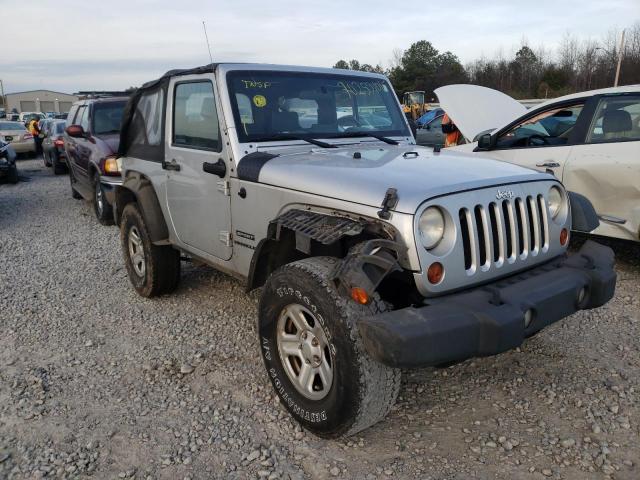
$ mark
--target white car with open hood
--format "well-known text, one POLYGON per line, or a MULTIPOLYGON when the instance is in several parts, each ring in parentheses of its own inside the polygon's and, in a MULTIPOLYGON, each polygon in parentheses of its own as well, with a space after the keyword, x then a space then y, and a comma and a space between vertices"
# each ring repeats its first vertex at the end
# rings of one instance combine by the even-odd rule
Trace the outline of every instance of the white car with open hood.
POLYGON ((502 160, 553 174, 563 182, 567 190, 582 194, 591 201, 601 221, 600 226, 591 233, 636 241, 640 241, 640 85, 635 85, 582 92, 550 100, 528 111, 514 99, 494 90, 474 85, 452 85, 435 90, 441 105, 468 140, 476 142, 452 148, 464 151, 472 151, 484 157, 502 160))

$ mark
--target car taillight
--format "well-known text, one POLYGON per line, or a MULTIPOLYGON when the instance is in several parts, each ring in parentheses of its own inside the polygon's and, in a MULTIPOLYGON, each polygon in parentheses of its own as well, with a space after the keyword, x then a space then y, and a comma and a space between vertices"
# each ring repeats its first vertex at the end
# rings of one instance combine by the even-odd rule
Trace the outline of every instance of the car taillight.
POLYGON ((64 145, 64 144, 63 140, 59 139, 55 139, 57 140, 54 140, 54 145, 57 147, 63 147, 64 145))
POLYGON ((33 135, 28 133, 26 134, 24 134, 23 137, 24 140, 33 139, 33 135))

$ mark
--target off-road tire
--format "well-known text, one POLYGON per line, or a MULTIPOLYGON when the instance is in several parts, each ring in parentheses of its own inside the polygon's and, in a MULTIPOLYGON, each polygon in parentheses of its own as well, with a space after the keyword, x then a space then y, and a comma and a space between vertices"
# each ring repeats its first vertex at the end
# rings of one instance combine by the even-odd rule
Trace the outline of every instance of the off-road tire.
POLYGON ((384 418, 394 404, 399 390, 401 375, 400 370, 387 367, 373 360, 365 351, 355 323, 360 317, 386 311, 386 306, 376 293, 368 306, 362 306, 339 294, 329 278, 339 260, 332 257, 313 257, 288 264, 275 271, 266 282, 260 301, 258 326, 262 355, 268 375, 283 405, 302 426, 320 437, 333 438, 352 435, 371 426, 384 418), (319 400, 311 400, 302 395, 292 383, 284 367, 278 348, 278 320, 284 308, 292 304, 300 305, 316 315, 330 345, 333 382, 326 396, 319 400))
POLYGON ((54 175, 60 175, 66 173, 66 166, 60 161, 57 151, 56 153, 52 153, 50 157, 51 161, 51 165, 54 175))
POLYGON ((72 171, 70 168, 69 173, 69 178, 71 191, 71 195, 73 199, 77 199, 78 200, 83 199, 82 195, 74 188, 75 179, 72 171))
POLYGON ((144 219, 136 203, 129 203, 123 210, 120 226, 120 241, 126 267, 131 283, 139 295, 148 298, 173 292, 177 288, 180 277, 180 255, 179 251, 170 246, 160 246, 152 244, 144 219), (136 271, 130 254, 129 239, 132 229, 136 231, 140 239, 144 255, 144 273, 141 277, 136 271))
POLYGON ((93 179, 93 191, 94 193, 92 202, 95 215, 100 224, 107 226, 114 224, 113 209, 106 199, 100 180, 100 175, 96 173, 93 179))
POLYGON ((7 182, 13 184, 17 184, 19 180, 19 177, 17 167, 14 165, 12 169, 9 172, 7 176, 7 182))

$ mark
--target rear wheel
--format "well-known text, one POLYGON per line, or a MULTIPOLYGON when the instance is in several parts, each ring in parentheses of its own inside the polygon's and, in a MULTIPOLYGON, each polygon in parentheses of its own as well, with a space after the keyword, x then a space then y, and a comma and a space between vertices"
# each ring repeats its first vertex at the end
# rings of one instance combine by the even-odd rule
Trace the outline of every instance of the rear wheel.
POLYGON ((75 177, 74 176, 72 171, 70 168, 69 172, 69 176, 71 192, 71 195, 73 199, 81 199, 83 198, 79 192, 74 188, 74 183, 76 183, 75 177))
POLYGON ((51 164, 53 169, 53 173, 56 175, 64 174, 66 172, 66 168, 64 164, 60 161, 58 152, 54 152, 52 153, 51 154, 51 164))
POLYGON ((98 173, 95 173, 93 181, 93 188, 94 192, 93 205, 96 217, 102 225, 114 225, 113 211, 112 207, 108 202, 106 198, 100 181, 100 177, 98 173))
POLYGON ((339 295, 329 277, 339 260, 329 257, 314 257, 285 265, 271 275, 264 288, 259 307, 259 330, 262 355, 270 379, 283 405, 302 426, 319 436, 329 438, 352 435, 378 422, 388 413, 396 399, 400 384, 400 370, 387 367, 373 360, 364 349, 356 325, 357 318, 382 312, 386 308, 377 295, 367 307, 339 295))
POLYGON ((142 215, 135 203, 130 203, 124 208, 120 225, 120 240, 125 263, 131 283, 137 292, 144 297, 152 297, 172 292, 177 288, 180 277, 180 252, 169 246, 157 246, 152 243, 142 215))

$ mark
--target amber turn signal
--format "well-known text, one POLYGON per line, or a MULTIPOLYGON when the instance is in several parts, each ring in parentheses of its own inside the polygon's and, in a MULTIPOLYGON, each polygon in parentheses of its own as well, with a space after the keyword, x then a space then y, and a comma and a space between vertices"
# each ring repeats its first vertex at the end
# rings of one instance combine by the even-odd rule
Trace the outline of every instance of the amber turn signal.
POLYGON ((104 166, 104 170, 106 174, 119 174, 121 171, 121 163, 120 159, 114 156, 110 156, 105 159, 104 166))
POLYGON ((444 268, 442 264, 438 262, 434 262, 436 263, 431 264, 427 272, 427 277, 429 282, 434 285, 440 283, 444 275, 444 268))
POLYGON ((370 300, 369 296, 366 291, 362 288, 358 287, 353 287, 351 290, 351 296, 354 301, 359 304, 364 305, 368 304, 370 300))
POLYGON ((569 237, 569 233, 567 228, 563 228, 561 231, 560 236, 560 242, 562 246, 565 246, 567 244, 569 237))

